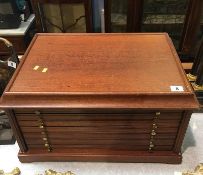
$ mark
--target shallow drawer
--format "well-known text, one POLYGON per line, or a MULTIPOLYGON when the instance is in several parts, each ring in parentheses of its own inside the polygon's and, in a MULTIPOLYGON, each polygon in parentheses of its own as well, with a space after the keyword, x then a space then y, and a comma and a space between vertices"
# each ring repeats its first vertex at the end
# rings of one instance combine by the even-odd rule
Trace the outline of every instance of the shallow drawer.
MULTIPOLYGON (((82 139, 80 138, 87 139, 96 139, 100 138, 97 133, 85 133, 83 132, 79 133, 75 133, 73 132, 69 134, 65 134, 62 132, 49 132, 49 139, 74 139, 82 139)), ((150 134, 148 133, 137 134, 131 133, 133 134, 127 133, 129 134, 121 133, 114 134, 108 133, 102 133, 102 139, 136 139, 149 140, 150 138, 150 134)), ((176 137, 176 133, 160 133, 156 135, 155 134, 154 139, 160 139, 158 140, 165 139, 175 139, 176 137)), ((40 135, 40 136, 34 132, 26 132, 24 133, 24 137, 27 141, 28 138, 29 140, 42 139, 44 135, 40 135)))
MULTIPOLYGON (((127 113, 81 113, 42 113, 39 115, 34 114, 36 113, 18 113, 19 111, 15 114, 19 121, 27 121, 38 120, 40 115, 45 121, 72 121, 70 120, 75 121, 88 120, 86 121, 95 120, 121 120, 134 120, 132 119, 141 120, 153 120, 156 115, 156 112, 147 112, 127 113)), ((161 112, 161 114, 157 117, 161 120, 177 120, 181 119, 182 115, 182 114, 181 110, 180 112, 161 112)))
MULTIPOLYGON (((52 145, 52 151, 54 154, 54 150, 57 149, 63 149, 65 152, 65 150, 74 149, 100 149, 108 151, 115 150, 126 150, 131 151, 129 150, 140 151, 148 151, 149 147, 148 145, 116 145, 103 145, 105 144, 99 145, 100 144, 96 145, 68 145, 62 144, 64 145, 52 145)), ((159 146, 155 146, 153 150, 156 151, 171 151, 173 148, 173 146, 161 146, 157 145, 159 146)), ((29 149, 37 148, 39 149, 43 149, 45 153, 46 151, 47 153, 47 149, 43 146, 45 145, 36 145, 30 144, 32 145, 28 145, 29 149)))

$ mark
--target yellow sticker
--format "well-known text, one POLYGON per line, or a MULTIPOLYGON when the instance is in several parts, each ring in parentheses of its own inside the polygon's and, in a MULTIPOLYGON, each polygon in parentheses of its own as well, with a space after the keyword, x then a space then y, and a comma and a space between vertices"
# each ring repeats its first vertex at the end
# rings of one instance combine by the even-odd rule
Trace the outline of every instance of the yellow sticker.
POLYGON ((33 70, 37 70, 40 66, 36 65, 33 69, 33 70))
POLYGON ((47 72, 48 68, 43 68, 42 72, 44 73, 47 72))

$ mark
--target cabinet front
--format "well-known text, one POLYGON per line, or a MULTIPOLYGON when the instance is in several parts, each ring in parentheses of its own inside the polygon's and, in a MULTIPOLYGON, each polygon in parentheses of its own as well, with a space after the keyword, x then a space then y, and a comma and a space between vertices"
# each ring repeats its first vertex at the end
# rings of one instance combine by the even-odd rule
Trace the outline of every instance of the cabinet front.
POLYGON ((94 149, 115 150, 148 151, 172 151, 174 146, 182 116, 182 112, 156 112, 152 111, 148 112, 118 113, 69 113, 62 111, 52 112, 36 110, 38 111, 29 111, 22 113, 18 109, 15 113, 21 132, 22 131, 28 150, 34 150, 39 149, 45 152, 53 152, 59 149, 67 150, 72 149, 94 149))

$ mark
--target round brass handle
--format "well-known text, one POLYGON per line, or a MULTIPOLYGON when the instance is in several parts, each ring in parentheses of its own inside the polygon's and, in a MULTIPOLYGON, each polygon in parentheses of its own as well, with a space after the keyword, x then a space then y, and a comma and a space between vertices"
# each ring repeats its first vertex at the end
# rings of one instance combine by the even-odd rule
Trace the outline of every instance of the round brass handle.
POLYGON ((40 111, 35 111, 35 112, 36 115, 40 115, 41 114, 40 111))
POLYGON ((51 146, 47 143, 45 143, 45 147, 49 147, 51 146))
POLYGON ((154 146, 154 144, 150 144, 150 146, 148 147, 153 148, 154 146))
POLYGON ((156 135, 156 132, 153 130, 152 129, 151 135, 154 136, 156 135))
POLYGON ((154 122, 153 127, 155 129, 159 128, 158 127, 154 122))
POLYGON ((42 139, 45 141, 49 140, 45 137, 42 139))
POLYGON ((49 152, 53 151, 52 150, 49 146, 48 151, 49 152))
POLYGON ((156 112, 156 115, 160 115, 161 113, 160 112, 156 112))
POLYGON ((45 127, 42 125, 40 125, 39 128, 42 129, 45 127))

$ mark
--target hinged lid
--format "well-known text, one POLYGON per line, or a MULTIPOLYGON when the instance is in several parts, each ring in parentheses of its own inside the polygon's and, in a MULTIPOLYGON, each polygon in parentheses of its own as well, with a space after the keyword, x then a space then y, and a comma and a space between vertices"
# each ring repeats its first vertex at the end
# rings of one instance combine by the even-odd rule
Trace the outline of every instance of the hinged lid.
POLYGON ((12 80, 4 93, 1 104, 2 107, 43 107, 70 108, 175 108, 181 108, 190 109, 197 108, 198 104, 192 89, 185 76, 178 57, 173 45, 167 34, 160 33, 158 34, 37 34, 33 40, 12 80))

